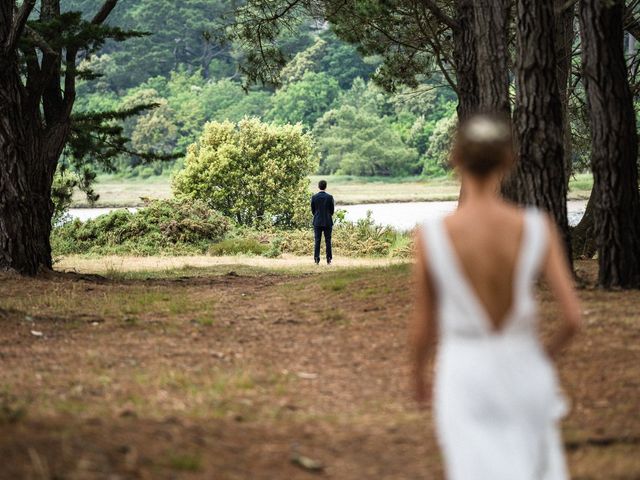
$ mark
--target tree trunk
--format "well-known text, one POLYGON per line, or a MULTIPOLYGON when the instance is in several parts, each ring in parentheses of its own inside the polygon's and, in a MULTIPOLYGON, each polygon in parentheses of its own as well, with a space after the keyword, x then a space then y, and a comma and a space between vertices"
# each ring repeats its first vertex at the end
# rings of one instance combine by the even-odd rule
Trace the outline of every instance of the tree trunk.
POLYGON ((592 164, 594 179, 594 192, 596 196, 594 231, 598 247, 599 271, 599 284, 604 287, 640 288, 640 195, 638 191, 637 148, 637 135, 633 100, 629 86, 623 48, 623 13, 624 5, 622 1, 582 0, 579 5, 579 14, 581 29, 583 74, 591 122, 592 164))
POLYGON ((479 109, 484 112, 510 114, 508 58, 508 36, 509 0, 474 0, 473 17, 474 32, 477 58, 477 73, 479 93, 479 109))
POLYGON ((562 233, 567 249, 571 248, 566 205, 567 186, 564 162, 562 105, 558 89, 554 37, 554 18, 553 5, 546 0, 517 0, 517 49, 518 55, 516 65, 517 81, 514 132, 518 140, 518 161, 509 181, 509 197, 519 204, 537 206, 550 213, 562 233))
POLYGON ((571 230, 572 250, 574 258, 588 259, 592 259, 598 249, 594 238, 595 208, 596 203, 595 196, 595 191, 592 191, 586 206, 584 215, 578 224, 571 230))
POLYGON ((555 16, 555 31, 554 35, 556 58, 556 74, 559 93, 562 107, 563 125, 565 177, 567 184, 567 189, 570 177, 573 172, 572 165, 572 145, 570 121, 568 112, 569 94, 569 81, 571 73, 572 58, 574 37, 575 37, 574 26, 575 8, 574 4, 567 5, 566 0, 554 0, 555 16))
POLYGON ((35 275, 42 267, 52 268, 50 237, 53 206, 51 199, 51 187, 53 174, 50 163, 43 162, 42 155, 43 139, 40 133, 40 125, 37 117, 25 119, 24 114, 27 109, 23 108, 18 73, 10 67, 0 70, 0 110, 4 111, 0 119, 0 270, 12 270, 25 274, 35 275))
MULTIPOLYGON (((60 0, 24 0, 18 8, 15 2, 0 2, 0 270, 12 270, 25 274, 35 274, 42 268, 52 268, 50 238, 53 209, 51 190, 57 164, 70 133, 72 107, 76 97, 77 55, 80 48, 87 49, 113 37, 112 33, 86 28, 78 32, 67 30, 60 13, 60 0), (42 35, 29 31, 30 42, 21 42, 28 20, 32 18, 36 2, 39 6, 39 20, 49 25, 47 33, 42 35), (52 29, 50 24, 59 25, 52 29)), ((90 22, 94 27, 102 24, 114 9, 119 0, 105 0, 90 22)))
POLYGON ((454 55, 454 61, 456 69, 458 103, 457 108, 458 120, 463 121, 478 111, 479 103, 479 98, 477 70, 477 61, 474 31, 474 12, 472 0, 457 0, 456 11, 457 28, 453 29, 454 55))

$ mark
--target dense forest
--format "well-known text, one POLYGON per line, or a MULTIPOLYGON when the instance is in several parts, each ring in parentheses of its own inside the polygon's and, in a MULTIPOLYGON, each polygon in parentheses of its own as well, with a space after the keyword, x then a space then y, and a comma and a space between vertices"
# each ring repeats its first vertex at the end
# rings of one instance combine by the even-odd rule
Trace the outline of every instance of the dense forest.
MULTIPOLYGON (((278 41, 289 62, 278 74, 279 85, 254 85, 248 88, 242 67, 248 54, 241 43, 229 40, 224 26, 233 21, 231 2, 147 0, 136 2, 130 0, 121 2, 108 21, 112 25, 150 34, 123 42, 108 42, 100 53, 88 58, 79 66, 100 76, 79 81, 75 112, 90 113, 126 110, 142 104, 156 106, 124 120, 123 135, 130 140, 125 151, 113 165, 123 175, 148 177, 172 169, 175 161, 149 161, 133 152, 180 156, 198 138, 206 122, 228 120, 237 122, 247 115, 278 124, 300 123, 314 135, 320 159, 320 173, 375 176, 444 175, 447 169, 447 154, 451 133, 456 121, 455 113, 456 95, 439 77, 425 78, 419 87, 400 89, 391 95, 376 85, 372 78, 381 63, 377 55, 363 56, 354 47, 338 39, 327 25, 305 21, 278 41)), ((95 2, 84 0, 62 1, 63 10, 79 10, 90 16, 95 2)))

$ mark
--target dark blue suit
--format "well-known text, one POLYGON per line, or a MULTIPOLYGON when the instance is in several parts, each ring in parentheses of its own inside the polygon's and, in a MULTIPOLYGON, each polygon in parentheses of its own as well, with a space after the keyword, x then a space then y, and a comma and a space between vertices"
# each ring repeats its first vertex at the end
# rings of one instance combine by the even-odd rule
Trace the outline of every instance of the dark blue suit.
POLYGON ((332 258, 331 238, 333 222, 331 217, 334 213, 335 206, 333 197, 324 191, 321 191, 311 197, 311 209, 313 216, 313 222, 315 238, 314 253, 314 260, 319 263, 320 257, 320 246, 322 234, 324 233, 326 246, 327 261, 330 262, 332 258))

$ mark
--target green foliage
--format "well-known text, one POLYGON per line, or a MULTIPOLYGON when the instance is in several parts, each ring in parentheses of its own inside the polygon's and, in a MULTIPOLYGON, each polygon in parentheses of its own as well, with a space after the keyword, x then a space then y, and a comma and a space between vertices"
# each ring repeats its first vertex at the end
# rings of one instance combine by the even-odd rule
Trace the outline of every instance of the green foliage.
POLYGON ((136 150, 150 152, 154 154, 165 155, 169 155, 175 152, 178 130, 173 120, 173 112, 168 105, 166 100, 163 99, 158 101, 159 106, 150 112, 138 118, 134 129, 131 136, 131 145, 136 150))
MULTIPOLYGON (((136 86, 153 76, 168 76, 171 71, 179 66, 195 70, 200 69, 207 75, 213 61, 217 63, 216 67, 224 74, 233 74, 235 61, 232 46, 218 34, 233 18, 230 14, 233 9, 232 2, 225 0, 182 0, 178 2, 170 0, 120 0, 119 4, 112 14, 110 23, 151 33, 150 35, 130 41, 122 45, 109 45, 107 51, 113 58, 117 68, 110 72, 107 79, 111 90, 118 91, 136 86)), ((93 0, 62 0, 62 5, 69 9, 78 9, 90 15, 95 13, 98 3, 93 0)))
MULTIPOLYGON (((239 121, 246 116, 261 114, 270 108, 270 96, 267 92, 259 91, 245 92, 239 83, 229 80, 205 81, 199 72, 173 71, 169 78, 155 77, 129 92, 122 102, 127 105, 152 102, 160 105, 159 109, 167 105, 159 114, 162 118, 166 128, 171 128, 171 134, 167 139, 163 150, 170 150, 173 146, 178 151, 185 151, 188 146, 196 141, 198 133, 207 121, 239 121)), ((125 130, 131 137, 135 135, 136 121, 132 121, 125 130)), ((150 121, 141 119, 145 123, 150 121)))
MULTIPOLYGON (((216 256, 225 255, 260 255, 275 259, 283 254, 311 255, 313 247, 313 231, 310 227, 290 230, 239 227, 231 228, 231 222, 198 200, 155 200, 133 214, 126 210, 118 210, 85 222, 75 220, 53 228, 52 243, 55 255, 82 254, 115 255, 184 255, 207 254, 216 256)), ((333 230, 333 243, 335 256, 356 257, 368 256, 409 258, 412 254, 412 235, 407 232, 399 232, 391 228, 375 225, 370 214, 359 222, 338 221, 333 230)))
POLYGON ((303 123, 306 127, 311 128, 319 117, 332 107, 340 92, 340 88, 338 82, 325 73, 305 72, 300 80, 287 85, 276 93, 273 98, 273 107, 268 117, 279 123, 303 123))
POLYGON ((207 124, 198 143, 191 146, 184 162, 184 169, 176 174, 173 181, 173 191, 179 198, 198 199, 235 220, 238 224, 251 226, 270 225, 288 228, 308 223, 308 176, 318 165, 313 153, 313 143, 309 134, 303 134, 301 126, 279 126, 263 123, 255 118, 247 118, 236 124, 229 122, 212 122, 207 124))
POLYGON ((103 254, 124 253, 142 255, 167 254, 188 254, 205 253, 213 242, 220 241, 229 230, 230 224, 228 220, 202 202, 195 200, 153 200, 145 207, 134 213, 124 210, 116 210, 110 213, 85 222, 75 220, 54 229, 52 237, 52 246, 56 254, 92 253, 103 254))
POLYGON ((417 88, 411 89, 405 87, 389 97, 396 111, 403 111, 412 113, 415 117, 423 117, 427 122, 440 120, 441 118, 450 116, 455 113, 457 102, 455 92, 449 88, 443 87, 437 78, 428 80, 421 84, 417 88))
POLYGON ((396 111, 393 106, 390 95, 382 90, 371 82, 367 82, 361 78, 356 78, 353 82, 351 88, 343 93, 340 100, 340 105, 351 106, 359 110, 365 110, 370 114, 382 117, 395 115, 396 111))
POLYGON ((457 117, 455 114, 444 118, 437 122, 433 132, 429 140, 429 145, 424 156, 424 160, 423 175, 432 177, 445 175, 451 169, 449 156, 457 123, 457 117))
POLYGON ((305 50, 297 54, 280 72, 280 79, 284 85, 300 81, 307 72, 325 73, 338 82, 340 88, 345 89, 350 88, 354 79, 359 78, 367 78, 374 72, 377 63, 375 59, 363 60, 354 47, 339 41, 332 32, 327 32, 315 39, 315 43, 305 50))
MULTIPOLYGON (((99 55, 91 55, 78 68, 87 73, 78 82, 78 100, 75 110, 82 133, 74 134, 74 143, 80 147, 68 152, 109 172, 124 171, 126 175, 144 177, 173 170, 175 162, 169 160, 196 142, 205 122, 238 122, 248 116, 283 124, 299 122, 320 136, 323 172, 338 172, 362 175, 414 175, 422 172, 425 154, 437 122, 454 112, 455 96, 440 74, 424 76, 433 66, 421 51, 419 60, 402 63, 405 47, 396 56, 388 50, 391 43, 380 26, 408 34, 406 19, 384 17, 396 7, 388 5, 362 4, 356 13, 374 21, 371 31, 350 18, 331 19, 331 29, 319 28, 299 4, 291 7, 283 17, 284 23, 261 23, 259 29, 253 24, 277 6, 249 1, 236 12, 229 0, 185 0, 177 3, 166 0, 122 0, 110 18, 111 25, 150 33, 124 43, 108 42, 99 55), (399 68, 406 68, 406 76, 382 84, 398 93, 392 96, 368 81, 381 64, 376 76, 381 79, 399 68), (246 88, 247 83, 281 83, 281 88, 246 88), (126 112, 133 117, 126 116, 99 118, 110 112, 126 112), (325 116, 338 121, 328 126, 325 116), (416 88, 399 86, 405 80, 416 88), (228 38, 230 23, 237 27, 228 38), (355 42, 359 50, 339 38, 355 42), (154 110, 144 110, 142 106, 154 106, 154 110), (348 125, 353 118, 359 126, 348 125), (262 50, 256 49, 259 40, 262 50)), ((89 16, 96 12, 96 3, 88 0, 62 0, 63 8, 77 9, 89 16)), ((341 5, 341 11, 350 12, 355 5, 341 5)), ((426 174, 441 170, 429 164, 426 174)))
MULTIPOLYGON (((123 135, 122 120, 156 106, 152 104, 133 105, 128 108, 120 108, 116 95, 103 89, 102 95, 91 98, 84 98, 83 87, 100 78, 101 73, 92 68, 99 62, 86 61, 77 66, 77 58, 92 58, 108 44, 115 45, 126 40, 146 36, 143 32, 107 22, 93 21, 87 13, 74 8, 73 3, 63 3, 58 10, 54 1, 50 8, 43 5, 39 12, 35 9, 28 23, 28 33, 20 36, 18 61, 30 99, 26 103, 36 106, 36 111, 42 115, 41 123, 45 130, 58 131, 60 125, 65 133, 61 138, 64 143, 63 166, 69 173, 66 177, 59 177, 53 189, 54 198, 62 205, 68 202, 74 186, 83 187, 89 193, 89 187, 85 185, 95 177, 87 173, 87 168, 99 166, 104 169, 112 169, 114 159, 124 152, 131 153, 131 149, 127 146, 129 139, 123 135), (57 85, 62 89, 57 93, 51 91, 51 85, 57 85), (73 178, 72 173, 77 174, 77 178, 73 178)), ((140 156, 147 159, 159 159, 152 152, 141 152, 140 156)), ((108 57, 102 66, 106 68, 115 66, 108 57)))
POLYGON ((80 172, 89 168, 93 170, 97 168, 110 172, 114 171, 119 159, 125 154, 136 160, 136 164, 146 162, 163 162, 172 160, 177 156, 173 153, 166 153, 158 151, 137 151, 131 147, 129 138, 125 136, 123 122, 129 119, 158 106, 158 104, 141 104, 127 108, 123 108, 111 111, 86 112, 74 113, 71 117, 71 129, 64 152, 66 166, 73 171, 80 172))
POLYGON ((275 236, 271 241, 268 250, 265 251, 263 255, 268 258, 279 258, 282 254, 282 246, 283 240, 281 236, 275 236))
MULTIPOLYGON (((334 256, 373 256, 384 257, 388 256, 407 257, 411 256, 411 234, 399 232, 388 226, 379 226, 374 223, 369 211, 367 217, 356 222, 340 222, 333 227, 332 240, 334 256)), ((281 252, 299 255, 308 255, 312 253, 313 241, 313 231, 309 229, 286 232, 281 233, 281 252)))
POLYGON ((429 139, 433 131, 433 126, 427 122, 423 116, 419 116, 413 124, 407 136, 407 143, 418 151, 421 156, 425 154, 429 144, 429 139))
POLYGON ((67 213, 72 201, 73 191, 77 184, 76 175, 72 174, 62 175, 57 170, 52 186, 52 199, 54 206, 54 211, 52 219, 52 225, 55 225, 59 223, 63 220, 67 213))
POLYGON ((68 210, 71 205, 74 190, 77 189, 84 192, 91 205, 98 200, 99 196, 95 192, 92 187, 95 177, 95 172, 87 167, 82 168, 80 171, 70 171, 64 160, 59 164, 54 176, 51 195, 54 206, 54 211, 52 219, 52 226, 57 225, 64 221, 67 216, 68 210))
MULTIPOLYGON (((236 17, 236 22, 229 32, 232 40, 240 53, 240 60, 239 69, 245 77, 247 86, 258 84, 276 86, 280 84, 279 72, 297 53, 309 47, 313 42, 313 32, 317 27, 317 23, 307 15, 285 15, 280 18, 289 17, 286 28, 282 28, 274 22, 263 22, 264 15, 272 16, 275 12, 273 8, 280 8, 271 2, 242 2, 235 11, 236 17)), ((296 10, 298 5, 290 4, 284 9, 290 13, 296 10)))
POLYGON ((262 243, 257 239, 250 236, 246 238, 240 238, 234 237, 225 239, 220 242, 214 244, 209 248, 208 253, 215 256, 232 255, 263 255, 269 250, 269 246, 262 243))
POLYGON ((379 57, 373 56, 362 56, 353 46, 342 41, 337 38, 334 32, 328 31, 321 36, 328 43, 319 65, 319 71, 323 71, 337 80, 341 88, 346 89, 350 88, 353 81, 357 78, 362 78, 368 80, 375 72, 380 63, 379 57))
POLYGON ((311 72, 316 73, 319 69, 319 64, 326 51, 327 42, 320 38, 317 38, 314 44, 305 50, 299 53, 281 70, 280 74, 281 82, 286 85, 300 81, 306 73, 311 72))
POLYGON ((371 176, 375 175, 386 176, 401 176, 414 173, 416 169, 417 151, 405 145, 399 133, 393 129, 389 121, 367 111, 350 106, 344 106, 328 112, 317 122, 314 131, 322 157, 321 173, 371 176))
MULTIPOLYGON (((349 2, 334 0, 325 0, 321 2, 290 2, 286 0, 273 0, 266 2, 259 0, 245 0, 237 13, 240 25, 236 30, 236 38, 254 46, 254 54, 246 56, 244 69, 263 73, 249 78, 254 81, 276 77, 283 58, 277 39, 282 30, 310 16, 328 21, 332 30, 340 39, 357 46, 358 52, 368 56, 375 56, 380 65, 376 70, 374 79, 388 91, 394 91, 404 85, 416 88, 424 78, 429 78, 437 72, 441 63, 441 55, 448 55, 452 48, 450 29, 444 28, 438 18, 434 18, 429 8, 417 8, 410 2, 367 1, 349 2)), ((451 1, 439 6, 453 16, 451 1)))
POLYGON ((238 122, 247 116, 260 116, 270 108, 272 100, 270 93, 262 90, 251 90, 246 92, 238 82, 226 79, 222 79, 215 82, 209 82, 204 86, 200 96, 205 106, 205 112, 209 120, 238 122))

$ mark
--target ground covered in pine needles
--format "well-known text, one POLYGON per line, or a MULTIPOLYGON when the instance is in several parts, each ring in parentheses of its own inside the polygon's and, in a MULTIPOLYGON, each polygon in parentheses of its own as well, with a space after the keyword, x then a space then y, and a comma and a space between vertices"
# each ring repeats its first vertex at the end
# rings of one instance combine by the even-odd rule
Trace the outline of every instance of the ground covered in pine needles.
MULTIPOLYGON (((101 276, 75 273, 53 274, 31 279, 0 275, 0 479, 291 479, 321 477, 336 479, 441 479, 442 466, 432 431, 432 413, 415 409, 408 393, 406 325, 410 309, 410 265, 367 266, 365 262, 357 265, 282 270, 267 266, 221 265, 164 270, 109 269, 101 276)), ((561 378, 572 403, 571 415, 562 423, 573 479, 638 479, 640 470, 640 291, 604 292, 588 287, 581 289, 587 328, 559 362, 561 378)), ((555 309, 542 287, 543 337, 554 327, 555 309)), ((587 283, 593 280, 595 264, 582 262, 579 267, 587 283)))

